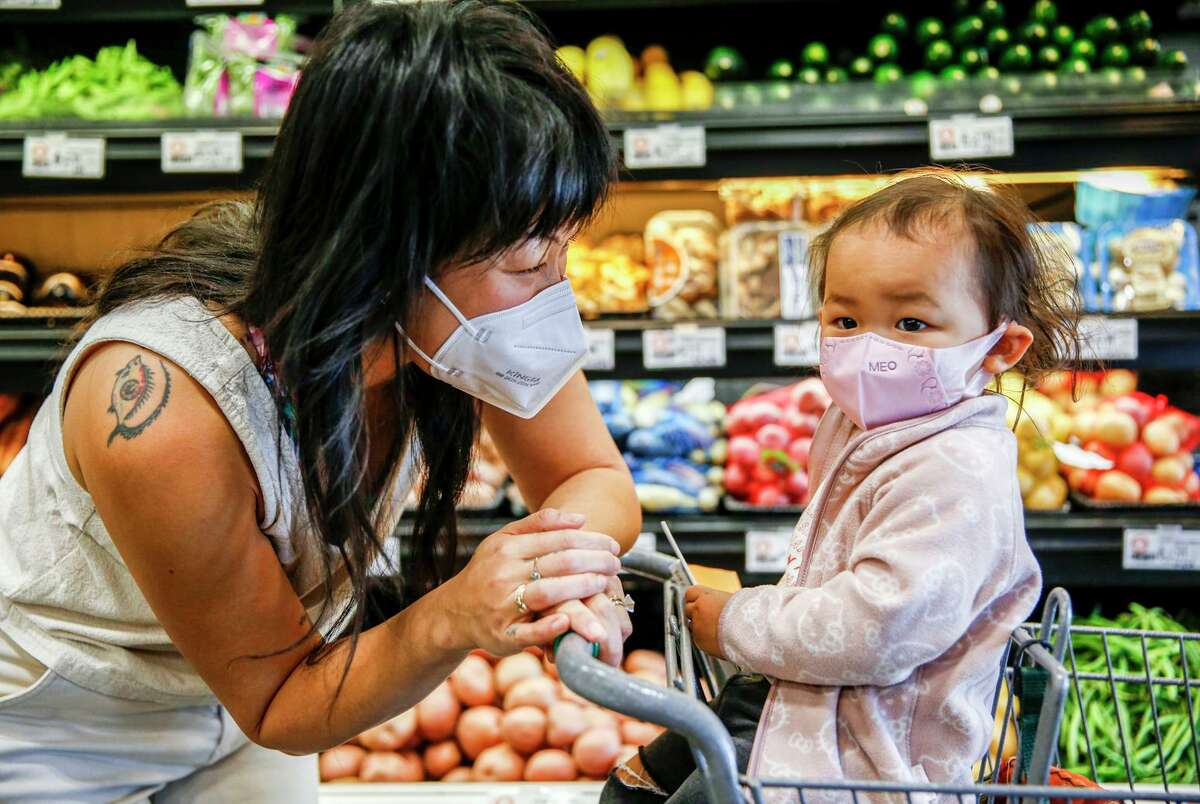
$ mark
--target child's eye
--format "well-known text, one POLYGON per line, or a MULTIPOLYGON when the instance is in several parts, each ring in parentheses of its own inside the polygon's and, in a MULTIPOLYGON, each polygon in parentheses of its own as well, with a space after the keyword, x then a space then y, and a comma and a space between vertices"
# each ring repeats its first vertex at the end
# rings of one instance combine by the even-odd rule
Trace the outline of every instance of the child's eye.
POLYGON ((857 327, 857 323, 856 320, 850 317, 839 317, 834 320, 834 325, 840 329, 848 330, 857 327))
POLYGON ((900 319, 897 323, 897 328, 905 332, 920 332, 928 326, 925 322, 915 318, 908 317, 900 319))

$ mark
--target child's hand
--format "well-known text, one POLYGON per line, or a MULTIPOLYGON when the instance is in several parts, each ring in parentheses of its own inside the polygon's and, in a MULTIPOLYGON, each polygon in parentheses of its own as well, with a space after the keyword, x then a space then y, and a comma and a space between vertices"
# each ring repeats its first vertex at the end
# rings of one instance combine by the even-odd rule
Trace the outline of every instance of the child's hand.
POLYGON ((687 589, 685 596, 685 610, 694 643, 699 649, 712 656, 723 658, 719 645, 717 632, 719 619, 723 609, 731 595, 725 592, 702 586, 693 586, 687 589))

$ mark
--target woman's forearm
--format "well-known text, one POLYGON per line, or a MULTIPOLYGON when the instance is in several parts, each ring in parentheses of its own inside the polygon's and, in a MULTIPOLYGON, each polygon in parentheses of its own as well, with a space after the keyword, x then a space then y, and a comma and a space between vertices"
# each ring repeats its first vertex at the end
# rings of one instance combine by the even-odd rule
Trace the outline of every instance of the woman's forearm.
POLYGON ((316 664, 300 663, 277 691, 259 723, 257 733, 248 735, 261 745, 294 754, 309 754, 343 743, 363 731, 415 705, 452 672, 472 646, 462 642, 441 601, 449 586, 445 585, 429 593, 403 611, 361 635, 343 684, 338 692, 350 647, 348 638, 340 641, 316 664))
POLYGON ((598 467, 582 471, 569 478, 550 493, 540 507, 554 508, 567 512, 584 514, 586 519, 585 529, 606 533, 620 543, 622 553, 631 549, 640 532, 642 524, 641 508, 627 470, 598 467))

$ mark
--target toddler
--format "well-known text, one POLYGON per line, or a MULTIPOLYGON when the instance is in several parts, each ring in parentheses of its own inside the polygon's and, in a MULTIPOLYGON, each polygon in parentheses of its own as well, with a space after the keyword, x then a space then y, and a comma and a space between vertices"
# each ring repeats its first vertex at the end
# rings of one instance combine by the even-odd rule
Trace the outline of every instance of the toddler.
MULTIPOLYGON (((972 766, 986 751, 992 731, 991 703, 1003 649, 1012 629, 1030 614, 1040 594, 1040 570, 1025 539, 1014 435, 1006 428, 1006 398, 986 390, 992 378, 1020 364, 1029 377, 1074 360, 1078 354, 1072 274, 1029 229, 1029 210, 1004 191, 973 187, 948 171, 905 177, 849 208, 814 242, 809 263, 820 310, 820 371, 833 402, 814 435, 809 468, 815 491, 794 532, 785 573, 777 585, 744 589, 732 595, 700 586, 687 591, 687 611, 695 644, 742 667, 713 705, 735 740, 741 770, 757 777, 968 783, 972 766)), ((683 737, 668 732, 614 772, 602 800, 700 802, 707 798, 683 737)), ((795 800, 792 791, 769 791, 776 799, 795 800)))

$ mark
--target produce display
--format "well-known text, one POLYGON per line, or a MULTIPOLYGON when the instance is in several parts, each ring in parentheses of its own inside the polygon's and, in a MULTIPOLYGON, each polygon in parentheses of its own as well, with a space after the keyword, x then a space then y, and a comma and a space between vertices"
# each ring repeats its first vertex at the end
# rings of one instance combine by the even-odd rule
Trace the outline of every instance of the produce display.
POLYGON ((699 380, 684 386, 680 383, 657 381, 592 381, 589 386, 607 427, 631 471, 643 510, 650 512, 679 512, 712 511, 718 506, 727 444, 719 435, 726 410, 722 403, 714 400, 711 383, 699 380))
MULTIPOLYGON (((544 661, 539 651, 528 651, 497 660, 479 651, 468 656, 449 678, 412 709, 359 735, 355 740, 320 754, 319 773, 323 782, 567 782, 579 780, 602 780, 616 763, 627 758, 664 731, 660 726, 631 719, 587 702, 561 684, 552 665, 544 661)), ((636 649, 625 658, 624 670, 639 679, 666 687, 666 666, 662 654, 636 649)))
POLYGON ((300 54, 298 50, 299 41, 295 33, 296 21, 288 15, 269 16, 257 13, 234 15, 206 15, 196 19, 201 28, 194 32, 190 41, 189 62, 184 86, 183 105, 189 115, 281 118, 299 79, 300 54))
POLYGON ((726 222, 729 226, 754 221, 796 221, 803 220, 805 192, 803 182, 796 180, 762 180, 740 181, 736 179, 721 181, 718 192, 725 205, 726 222))
POLYGON ((708 109, 713 104, 714 90, 709 78, 697 71, 690 70, 677 74, 665 49, 657 45, 648 46, 637 59, 631 56, 622 40, 615 36, 607 35, 596 38, 584 48, 572 45, 560 47, 557 52, 559 58, 588 90, 598 108, 635 112, 646 111, 670 112, 708 109))
POLYGON ((581 315, 585 318, 595 318, 604 314, 631 314, 644 313, 649 310, 648 291, 650 272, 645 263, 643 238, 641 234, 611 234, 593 246, 587 239, 579 239, 572 243, 567 254, 566 271, 576 297, 581 315))
POLYGON ((820 378, 810 377, 794 384, 744 398, 730 407, 726 424, 729 436, 728 453, 723 483, 728 494, 737 501, 760 507, 774 508, 803 505, 809 497, 808 458, 814 432, 821 416, 832 402, 820 378))
POLYGON ((721 306, 723 316, 728 319, 812 318, 813 312, 808 283, 807 259, 811 232, 805 224, 760 222, 739 224, 723 234, 723 258, 721 264, 721 306))
MULTIPOLYGON (((503 501, 503 492, 510 478, 509 470, 500 455, 489 433, 481 426, 479 436, 475 444, 468 476, 459 505, 459 510, 492 510, 503 501)), ((421 485, 418 481, 410 491, 406 505, 411 511, 417 505, 421 492, 421 485)))
POLYGON ((1060 472, 1060 464, 1053 447, 1054 442, 1067 442, 1071 436, 1072 418, 1056 401, 1034 389, 1025 388, 1025 379, 1016 373, 1008 373, 1001 379, 1001 389, 1009 400, 1007 416, 1009 428, 1014 428, 1018 443, 1018 462, 1017 473, 1020 490, 1025 509, 1037 511, 1060 511, 1066 505, 1069 493, 1068 484, 1060 472))
MULTIPOLYGON (((1200 444, 1200 418, 1170 405, 1166 396, 1153 396, 1136 390, 1136 376, 1124 369, 1081 376, 1076 391, 1080 398, 1072 398, 1071 376, 1065 372, 1049 376, 1039 387, 1071 414, 1069 441, 1112 464, 1110 469, 1062 466, 1068 485, 1080 504, 1161 505, 1200 503, 1200 478, 1195 469, 1193 452, 1200 444)), ((1061 424, 1054 437, 1061 436, 1061 424)))
MULTIPOLYGON (((1090 739, 1095 766, 1095 780, 1101 783, 1145 783, 1159 786, 1165 780, 1170 783, 1194 784, 1197 777, 1195 734, 1200 730, 1200 689, 1185 690, 1181 680, 1200 678, 1200 642, 1150 636, 1145 642, 1135 636, 1076 634, 1072 637, 1073 653, 1068 654, 1068 669, 1080 673, 1099 674, 1103 681, 1080 680, 1068 695, 1059 744, 1060 762, 1067 770, 1088 776, 1093 775, 1085 733, 1090 739), (1148 676, 1155 680, 1175 680, 1175 684, 1154 684, 1153 693, 1145 680, 1148 676), (1109 674, 1139 680, 1108 683, 1109 674), (1161 745, 1154 730, 1156 716, 1161 734, 1161 745), (1132 767, 1127 771, 1124 759, 1128 758, 1132 767)), ((1135 605, 1112 620, 1096 614, 1075 620, 1074 625, 1180 634, 1189 630, 1160 609, 1135 605)))
POLYGON ((7 77, 0 84, 0 120, 21 120, 79 118, 93 120, 149 120, 181 116, 182 110, 182 88, 169 68, 153 64, 138 53, 136 42, 131 39, 126 45, 100 48, 94 59, 77 55, 58 61, 42 70, 23 70, 19 65, 0 67, 0 73, 7 77))
POLYGON ((1107 311, 1132 312, 1200 309, 1200 255, 1195 227, 1182 219, 1145 224, 1115 223, 1103 225, 1096 233, 1102 307, 1107 311))
POLYGON ((8 394, 0 394, 0 475, 4 474, 25 444, 35 416, 40 406, 40 400, 28 395, 8 394))
POLYGON ((718 317, 718 280, 719 242, 722 226, 714 214, 701 210, 667 210, 654 215, 647 222, 644 235, 646 260, 650 270, 649 301, 655 317, 670 320, 678 320, 702 318, 710 319, 718 317))
POLYGON ((90 301, 90 292, 83 280, 75 274, 64 272, 51 274, 39 283, 35 273, 24 259, 11 253, 0 253, 0 315, 28 315, 29 307, 52 308, 85 307, 90 301))

